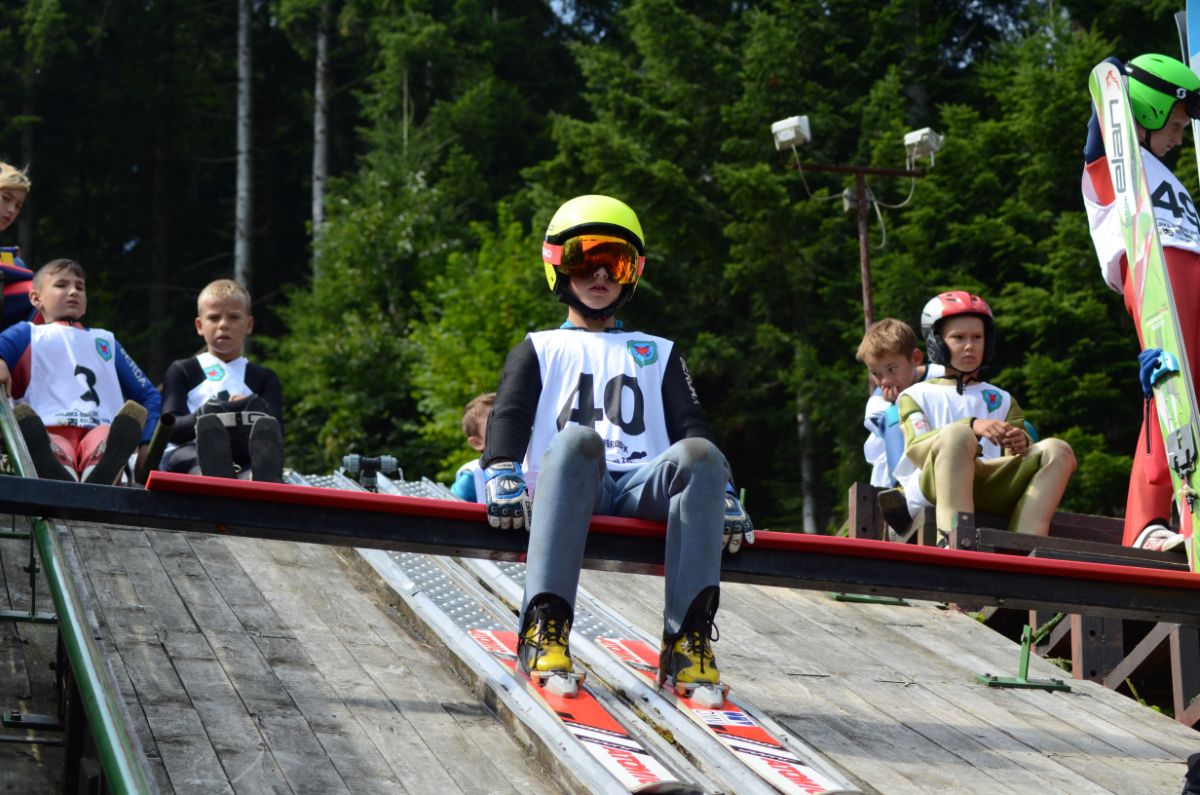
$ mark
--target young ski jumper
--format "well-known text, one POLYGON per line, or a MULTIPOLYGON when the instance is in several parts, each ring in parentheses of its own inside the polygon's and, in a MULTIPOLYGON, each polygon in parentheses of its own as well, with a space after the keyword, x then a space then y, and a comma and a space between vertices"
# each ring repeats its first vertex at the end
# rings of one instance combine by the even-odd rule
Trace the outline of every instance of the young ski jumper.
MULTIPOLYGON (((486 445, 488 417, 495 401, 495 393, 488 392, 473 398, 464 408, 462 419, 462 429, 470 447, 481 454, 486 445)), ((477 456, 461 466, 455 475, 455 480, 450 489, 453 494, 464 501, 477 502, 483 488, 477 488, 477 481, 481 481, 483 471, 477 456)))
MULTIPOLYGON (((1160 159, 1180 144, 1191 118, 1200 118, 1200 79, 1185 64, 1168 56, 1149 54, 1134 58, 1123 68, 1128 76, 1128 94, 1142 147, 1142 157, 1181 331, 1193 378, 1200 373, 1196 367, 1200 351, 1200 220, 1190 193, 1160 159)), ((1173 487, 1154 412, 1150 411, 1151 425, 1143 423, 1134 455, 1127 500, 1123 540, 1124 544, 1161 550, 1181 545, 1184 537, 1166 528, 1172 511, 1173 487)), ((1142 344, 1136 292, 1130 284, 1125 244, 1098 119, 1093 109, 1084 150, 1083 196, 1102 275, 1110 288, 1123 295, 1142 344)))
POLYGON ((1051 519, 1075 467, 1074 453, 1065 441, 1045 438, 1034 445, 1027 433, 1021 408, 1008 392, 977 378, 994 353, 996 336, 992 311, 981 298, 961 290, 939 294, 927 303, 921 319, 930 361, 945 366, 945 376, 913 385, 899 395, 898 406, 906 441, 905 455, 895 469, 913 514, 920 508, 935 505, 938 531, 943 536, 953 528, 958 513, 980 511, 1011 516, 1009 530, 1047 536, 1051 519))
POLYGON ((865 334, 856 353, 856 359, 866 365, 876 388, 866 404, 864 424, 869 433, 863 447, 865 460, 872 465, 871 485, 886 489, 897 485, 893 471, 904 451, 904 439, 895 402, 901 392, 913 384, 942 374, 941 366, 922 364, 923 355, 917 344, 916 336, 908 324, 893 318, 885 318, 872 324, 865 334))
MULTIPOLYGON (((21 321, 33 319, 35 312, 28 296, 32 283, 33 273, 20 258, 18 247, 0 247, 0 276, 3 286, 3 312, 0 316, 0 330, 21 321)), ((0 232, 6 231, 15 221, 25 202, 26 197, 31 188, 31 183, 25 172, 6 163, 0 161, 0 232)))
POLYGON ((196 333, 205 339, 206 350, 193 357, 174 361, 166 371, 163 387, 163 409, 175 418, 170 435, 171 444, 164 456, 165 468, 170 471, 271 482, 281 482, 283 463, 282 432, 283 399, 280 381, 271 369, 248 361, 243 354, 245 339, 252 331, 251 296, 239 283, 223 278, 206 285, 197 299, 196 333))
POLYGON ((10 394, 21 402, 14 410, 39 477, 111 485, 120 476, 128 459, 142 444, 141 455, 157 423, 161 406, 160 395, 109 331, 81 325, 87 307, 85 273, 73 260, 58 259, 45 264, 35 275, 30 295, 33 305, 45 319, 45 324, 19 323, 0 333, 0 382, 9 386, 10 394))
POLYGON ((666 521, 665 588, 666 598, 660 678, 713 704, 723 703, 711 641, 718 601, 721 552, 753 542, 752 524, 734 493, 726 460, 714 443, 682 358, 671 340, 622 328, 613 316, 632 295, 644 265, 644 237, 636 214, 624 203, 606 196, 589 195, 569 200, 556 212, 547 229, 542 255, 550 288, 568 308, 568 321, 559 329, 530 333, 507 357, 487 431, 486 447, 482 456, 489 521, 494 527, 529 528, 528 566, 519 629, 519 665, 529 676, 570 694, 575 686, 568 641, 588 525, 594 513, 666 521))

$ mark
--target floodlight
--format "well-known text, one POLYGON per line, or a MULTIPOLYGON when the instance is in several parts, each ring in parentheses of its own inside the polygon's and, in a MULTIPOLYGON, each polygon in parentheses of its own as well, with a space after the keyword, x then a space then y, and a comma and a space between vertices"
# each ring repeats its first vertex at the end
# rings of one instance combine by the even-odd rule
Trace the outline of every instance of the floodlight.
POLYGON ((904 143, 909 163, 911 165, 921 158, 926 157, 930 160, 930 166, 934 164, 935 155, 942 147, 943 138, 932 129, 928 127, 906 133, 904 137, 904 143))
POLYGON ((807 116, 794 116, 776 122, 771 125, 771 131, 774 137, 776 150, 790 149, 805 144, 811 140, 809 121, 807 116))

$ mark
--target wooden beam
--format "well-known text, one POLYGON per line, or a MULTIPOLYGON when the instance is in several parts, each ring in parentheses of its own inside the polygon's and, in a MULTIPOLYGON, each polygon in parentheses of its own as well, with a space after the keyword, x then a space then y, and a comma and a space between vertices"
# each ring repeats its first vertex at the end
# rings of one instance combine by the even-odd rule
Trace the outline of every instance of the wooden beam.
MULTIPOLYGON (((258 483, 155 472, 145 490, 23 479, 0 491, 0 511, 171 530, 195 531, 252 537, 502 560, 524 560, 527 533, 491 529, 486 523, 484 505, 278 484, 258 483)), ((1200 625, 1200 578, 1189 573, 983 553, 972 553, 883 542, 765 531, 758 531, 756 544, 724 559, 722 575, 724 581, 956 602, 990 604, 1018 609, 1048 609, 1200 625)), ((641 520, 595 517, 585 546, 585 567, 641 573, 662 573, 664 525, 641 520)))

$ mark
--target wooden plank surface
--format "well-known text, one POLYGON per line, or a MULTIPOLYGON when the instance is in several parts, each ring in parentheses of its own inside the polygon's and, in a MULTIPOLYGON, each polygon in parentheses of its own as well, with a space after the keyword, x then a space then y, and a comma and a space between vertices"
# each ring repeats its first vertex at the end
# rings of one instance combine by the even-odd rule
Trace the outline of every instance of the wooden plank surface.
POLYGON ((501 726, 431 650, 406 633, 386 606, 372 600, 332 548, 77 524, 70 527, 104 642, 113 655, 117 678, 136 706, 136 734, 145 741, 156 779, 167 792, 190 793, 545 793, 557 791, 501 726))
MULTIPOLYGON (((1019 647, 966 615, 921 602, 905 607, 838 602, 821 593, 725 583, 717 622, 721 637, 714 646, 724 679, 739 693, 761 707, 856 778, 882 793, 1115 793, 1180 791, 1186 757, 1200 748, 1200 734, 1095 683, 1070 679, 1071 693, 986 688, 974 682, 975 674, 1017 675, 1019 647)), ((619 604, 628 618, 656 635, 661 629, 662 581, 653 577, 585 571, 582 586, 610 604, 619 604)), ((1030 661, 1030 677, 1069 679, 1070 674, 1035 656, 1030 661)))

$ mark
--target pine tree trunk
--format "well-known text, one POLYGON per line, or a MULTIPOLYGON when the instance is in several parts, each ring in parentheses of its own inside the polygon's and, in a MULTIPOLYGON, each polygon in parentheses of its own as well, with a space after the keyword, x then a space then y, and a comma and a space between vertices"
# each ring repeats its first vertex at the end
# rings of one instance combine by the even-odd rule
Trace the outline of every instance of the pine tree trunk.
POLYGON ((817 534, 817 529, 814 490, 814 465, 812 451, 811 424, 803 408, 804 400, 798 389, 796 396, 797 406, 796 421, 801 451, 800 464, 802 499, 803 532, 807 534, 817 534))
POLYGON ((314 264, 315 269, 317 247, 323 238, 325 222, 324 208, 326 183, 328 174, 328 127, 329 115, 328 92, 329 76, 328 41, 331 10, 329 1, 320 5, 316 42, 313 133, 312 196, 312 225, 314 264))
MULTIPOLYGON (((22 112, 26 120, 21 129, 21 149, 22 161, 16 166, 27 168, 32 165, 34 154, 34 126, 29 120, 34 118, 34 89, 35 71, 30 53, 26 52, 24 57, 23 80, 23 103, 22 112)), ((33 240, 35 208, 28 200, 17 220, 18 245, 27 265, 35 270, 37 266, 34 262, 33 240)), ((36 182, 37 177, 34 173, 31 178, 36 182)))
POLYGON ((238 32, 237 55, 238 68, 237 91, 237 172, 235 206, 235 238, 234 263, 235 279, 249 290, 252 286, 252 256, 251 237, 253 221, 252 124, 252 79, 253 71, 251 39, 252 13, 251 0, 238 0, 238 32))

